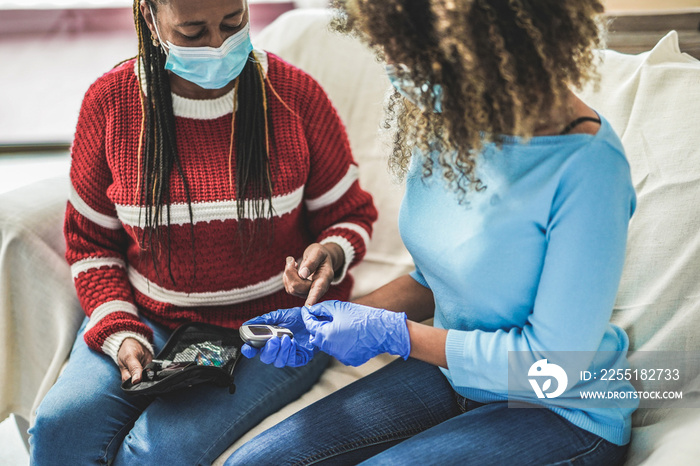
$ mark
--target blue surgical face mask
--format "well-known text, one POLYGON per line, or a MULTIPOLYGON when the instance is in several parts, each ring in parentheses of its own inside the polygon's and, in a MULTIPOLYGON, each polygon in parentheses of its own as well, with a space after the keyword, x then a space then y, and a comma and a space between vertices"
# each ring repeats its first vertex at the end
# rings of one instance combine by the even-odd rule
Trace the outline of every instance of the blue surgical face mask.
POLYGON ((168 41, 166 46, 161 38, 154 15, 151 10, 154 21, 156 33, 167 56, 165 69, 171 71, 180 77, 205 89, 221 89, 236 78, 242 71, 253 48, 250 38, 248 22, 240 31, 226 39, 220 47, 186 47, 175 45, 168 41))
POLYGON ((385 69, 390 82, 399 93, 423 111, 427 110, 421 99, 422 94, 428 92, 432 92, 434 99, 434 111, 441 114, 442 108, 442 87, 438 84, 432 86, 432 90, 429 83, 425 83, 418 87, 409 76, 409 69, 404 65, 386 64, 385 69))

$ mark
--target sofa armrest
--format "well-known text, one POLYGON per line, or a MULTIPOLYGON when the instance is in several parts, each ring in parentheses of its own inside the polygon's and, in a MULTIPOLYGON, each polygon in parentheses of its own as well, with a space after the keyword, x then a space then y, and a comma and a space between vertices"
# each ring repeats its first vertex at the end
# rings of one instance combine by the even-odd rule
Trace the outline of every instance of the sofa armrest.
POLYGON ((62 230, 63 218, 68 194, 69 180, 66 176, 41 181, 0 195, 0 340, 3 346, 0 358, 0 418, 5 418, 12 412, 32 421, 37 404, 55 381, 68 355, 84 315, 80 308, 72 282, 70 269, 64 258, 64 247, 62 230))

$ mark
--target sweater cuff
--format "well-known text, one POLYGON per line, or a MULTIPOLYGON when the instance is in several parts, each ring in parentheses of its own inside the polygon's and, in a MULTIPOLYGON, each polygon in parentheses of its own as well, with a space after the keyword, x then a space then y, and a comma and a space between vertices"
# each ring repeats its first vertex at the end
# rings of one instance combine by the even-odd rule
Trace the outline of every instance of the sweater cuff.
POLYGON ((347 273, 349 267, 353 260, 355 255, 355 251, 351 243, 346 239, 340 236, 330 236, 320 241, 320 244, 335 243, 343 250, 344 256, 344 260, 343 267, 336 273, 331 285, 336 285, 343 281, 347 273))
POLYGON ((470 375, 467 368, 470 364, 471 359, 468 355, 467 346, 469 343, 469 332, 456 330, 448 330, 445 347, 445 354, 450 377, 455 386, 468 386, 474 381, 470 375))
POLYGON ((102 351, 113 359, 114 363, 118 365, 118 358, 117 358, 119 350, 124 340, 128 338, 133 338, 139 342, 153 355, 155 354, 153 347, 146 337, 138 333, 127 331, 122 331, 113 334, 106 338, 102 346, 102 351))

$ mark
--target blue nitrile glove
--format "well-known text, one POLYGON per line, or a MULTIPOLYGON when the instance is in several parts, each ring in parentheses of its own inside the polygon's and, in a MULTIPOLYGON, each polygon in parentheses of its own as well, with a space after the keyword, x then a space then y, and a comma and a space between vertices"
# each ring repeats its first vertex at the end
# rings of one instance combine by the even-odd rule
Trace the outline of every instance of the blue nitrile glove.
POLYGON ((341 301, 326 301, 302 309, 302 316, 307 329, 311 334, 310 342, 346 365, 359 366, 378 354, 389 353, 408 359, 411 349, 410 338, 406 322, 407 317, 405 313, 399 313, 341 301))
POLYGON ((305 326, 301 316, 301 307, 282 309, 262 315, 247 321, 242 325, 264 324, 281 326, 290 329, 295 336, 292 340, 286 335, 281 338, 271 338, 263 348, 255 348, 247 344, 242 345, 241 353, 248 358, 252 358, 260 351, 260 361, 266 364, 273 364, 279 368, 286 366, 297 367, 307 364, 318 350, 309 341, 310 335, 305 326))

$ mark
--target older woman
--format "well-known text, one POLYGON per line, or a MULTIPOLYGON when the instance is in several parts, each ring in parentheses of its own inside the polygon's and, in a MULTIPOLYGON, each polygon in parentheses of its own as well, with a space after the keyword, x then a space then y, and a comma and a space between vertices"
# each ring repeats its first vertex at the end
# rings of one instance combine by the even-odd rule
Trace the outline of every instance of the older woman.
POLYGON ((348 299, 352 283, 345 271, 362 259, 376 214, 370 195, 361 189, 343 125, 322 89, 312 78, 275 56, 253 48, 250 41, 248 6, 245 0, 135 0, 134 15, 139 41, 138 56, 119 65, 95 81, 85 96, 72 149, 72 190, 65 217, 66 256, 72 268, 77 293, 87 317, 78 335, 66 369, 40 405, 30 439, 32 464, 209 464, 250 427, 306 391, 323 371, 328 357, 322 354, 298 368, 277 369, 255 360, 243 360, 236 370, 236 393, 207 384, 159 397, 127 396, 119 385, 127 379, 138 384, 145 366, 177 326, 186 322, 203 322, 234 328, 252 317, 276 308, 300 306, 304 301, 285 292, 283 277, 286 256, 299 257, 306 276, 301 289, 317 297, 348 299))

